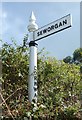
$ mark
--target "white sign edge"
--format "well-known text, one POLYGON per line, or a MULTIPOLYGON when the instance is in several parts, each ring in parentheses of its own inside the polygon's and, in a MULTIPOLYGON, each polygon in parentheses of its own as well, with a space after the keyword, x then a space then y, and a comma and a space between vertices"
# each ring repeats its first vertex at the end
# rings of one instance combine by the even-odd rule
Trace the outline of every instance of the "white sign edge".
POLYGON ((37 39, 35 39, 35 34, 34 37, 34 41, 37 41, 41 39, 51 35, 61 31, 70 27, 72 27, 72 14, 69 14, 56 20, 48 24, 47 24, 42 27, 41 27, 35 31, 34 30, 34 35, 35 33, 36 32, 41 29, 53 23, 54 22, 55 22, 68 16, 70 16, 71 20, 70 25, 68 27, 64 28, 52 33, 42 37, 37 39))

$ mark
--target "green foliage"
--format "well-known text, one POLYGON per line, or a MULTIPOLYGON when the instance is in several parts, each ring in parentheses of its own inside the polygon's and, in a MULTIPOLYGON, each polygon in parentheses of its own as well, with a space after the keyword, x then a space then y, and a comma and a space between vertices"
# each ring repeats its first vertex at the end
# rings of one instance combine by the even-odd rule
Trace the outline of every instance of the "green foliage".
POLYGON ((73 53, 73 57, 69 56, 66 57, 62 60, 66 63, 74 64, 73 63, 77 65, 82 63, 82 48, 80 48, 76 49, 73 53))
POLYGON ((72 57, 70 56, 68 56, 62 60, 66 63, 71 63, 72 61, 72 57))
POLYGON ((73 54, 73 58, 75 62, 76 60, 80 62, 81 61, 82 63, 82 48, 78 48, 80 49, 76 49, 73 54))
MULTIPOLYGON (((81 117, 79 112, 80 108, 79 94, 80 92, 81 87, 80 86, 81 81, 80 76, 80 66, 78 65, 72 64, 68 64, 62 61, 59 61, 54 58, 46 57, 45 56, 43 53, 44 52, 39 52, 38 57, 38 101, 37 106, 34 102, 30 103, 29 104, 28 97, 28 79, 29 55, 28 48, 24 47, 18 46, 14 43, 14 45, 10 45, 6 43, 4 43, 2 49, 2 67, 3 65, 2 72, 3 72, 2 79, 3 87, 2 92, 3 96, 6 101, 7 105, 8 105, 13 116, 17 120, 25 120, 27 117, 27 120, 81 120, 81 117), (5 99, 8 97, 9 97, 7 100, 5 99), (13 95, 10 97, 8 96, 13 95)), ((2 107, 3 109, 3 115, 5 118, 11 118, 11 117, 4 103, 2 107)))

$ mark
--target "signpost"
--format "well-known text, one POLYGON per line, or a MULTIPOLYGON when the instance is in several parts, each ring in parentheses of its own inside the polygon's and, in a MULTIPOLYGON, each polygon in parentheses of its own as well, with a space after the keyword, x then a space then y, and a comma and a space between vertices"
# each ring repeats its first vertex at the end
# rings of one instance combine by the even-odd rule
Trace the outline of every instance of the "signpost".
POLYGON ((30 49, 30 54, 29 69, 29 75, 28 90, 28 94, 29 100, 31 103, 34 98, 35 102, 37 102, 37 46, 37 45, 39 45, 34 42, 37 41, 43 38, 51 35, 58 32, 68 28, 72 26, 72 19, 70 14, 68 14, 68 15, 57 20, 38 29, 38 27, 36 23, 35 24, 36 19, 33 12, 32 13, 30 17, 28 28, 28 30, 30 33, 30 41, 29 45, 30 49))
POLYGON ((32 13, 30 17, 29 22, 30 22, 28 26, 28 30, 30 33, 30 40, 31 40, 29 44, 30 50, 29 66, 29 74, 28 89, 28 94, 29 100, 31 103, 34 98, 35 102, 37 102, 37 73, 36 75, 37 71, 37 45, 39 45, 35 43, 34 39, 33 30, 34 32, 37 28, 38 30, 38 27, 36 23, 35 24, 36 19, 33 12, 32 13))

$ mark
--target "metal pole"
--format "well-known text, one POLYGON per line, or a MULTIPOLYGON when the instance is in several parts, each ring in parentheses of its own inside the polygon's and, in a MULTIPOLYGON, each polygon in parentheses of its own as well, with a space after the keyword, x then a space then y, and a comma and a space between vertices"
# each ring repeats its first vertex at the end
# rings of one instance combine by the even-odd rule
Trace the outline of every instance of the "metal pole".
POLYGON ((29 42, 30 51, 29 66, 29 74, 28 89, 28 94, 29 100, 31 103, 33 99, 36 103, 37 101, 37 45, 34 40, 34 32, 37 28, 38 30, 38 27, 36 23, 35 24, 36 19, 33 12, 31 13, 33 14, 31 14, 29 22, 30 22, 28 26, 28 30, 30 33, 30 44, 29 42))
POLYGON ((30 59, 29 63, 30 61, 29 66, 29 77, 28 90, 29 100, 31 103, 34 98, 35 102, 37 102, 37 44, 33 41, 32 40, 29 44, 30 50, 30 59))

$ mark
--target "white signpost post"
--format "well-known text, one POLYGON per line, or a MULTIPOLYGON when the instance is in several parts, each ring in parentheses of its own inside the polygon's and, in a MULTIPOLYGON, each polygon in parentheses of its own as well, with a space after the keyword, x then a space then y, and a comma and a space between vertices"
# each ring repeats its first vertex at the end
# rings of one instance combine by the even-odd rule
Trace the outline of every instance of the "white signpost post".
POLYGON ((31 103, 34 98, 35 102, 37 102, 37 44, 34 42, 37 41, 43 38, 51 35, 58 32, 68 28, 72 26, 72 18, 70 14, 68 14, 68 15, 61 18, 53 22, 42 27, 38 29, 38 27, 36 23, 34 22, 36 21, 33 11, 32 14, 31 14, 29 22, 30 22, 28 26, 28 30, 30 33, 30 38, 31 36, 29 45, 30 49, 30 59, 29 63, 30 61, 29 66, 29 77, 28 88, 28 92, 29 100, 31 103))

